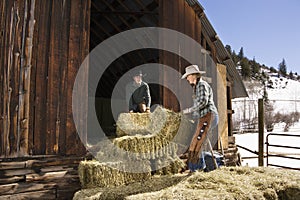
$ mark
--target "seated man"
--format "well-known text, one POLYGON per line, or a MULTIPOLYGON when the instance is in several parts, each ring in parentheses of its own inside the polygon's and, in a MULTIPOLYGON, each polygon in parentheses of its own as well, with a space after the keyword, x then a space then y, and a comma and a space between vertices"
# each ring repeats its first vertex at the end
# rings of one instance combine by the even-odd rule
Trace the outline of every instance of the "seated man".
POLYGON ((150 112, 150 108, 151 100, 150 92, 148 84, 142 80, 143 75, 141 71, 135 71, 132 76, 133 77, 133 81, 126 85, 126 102, 128 103, 129 107, 129 112, 138 112, 142 113, 146 112, 150 112))

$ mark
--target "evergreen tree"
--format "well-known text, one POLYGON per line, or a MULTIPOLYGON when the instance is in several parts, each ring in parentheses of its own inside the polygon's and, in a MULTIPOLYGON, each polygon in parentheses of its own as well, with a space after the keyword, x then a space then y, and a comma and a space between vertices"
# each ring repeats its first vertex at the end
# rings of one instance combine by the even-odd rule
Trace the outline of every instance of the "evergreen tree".
POLYGON ((290 71, 289 76, 290 79, 294 79, 294 76, 292 71, 290 71))
POLYGON ((242 46, 239 52, 238 57, 240 61, 244 58, 244 53, 243 48, 242 46))
POLYGON ((234 62, 236 66, 237 64, 239 60, 239 59, 235 51, 233 49, 232 56, 233 62, 234 62))
POLYGON ((256 62, 255 58, 253 58, 253 60, 251 62, 251 72, 253 77, 256 77, 260 72, 260 67, 259 63, 256 62))
POLYGON ((232 55, 232 50, 230 45, 226 45, 225 48, 230 55, 232 55))
POLYGON ((273 67, 271 67, 270 70, 270 72, 277 73, 277 70, 273 67))
POLYGON ((279 64, 278 69, 280 73, 284 76, 288 75, 287 74, 287 69, 285 59, 283 58, 282 62, 279 64))
POLYGON ((247 58, 243 58, 240 62, 241 68, 241 74, 244 79, 250 78, 251 74, 251 71, 248 59, 247 58))

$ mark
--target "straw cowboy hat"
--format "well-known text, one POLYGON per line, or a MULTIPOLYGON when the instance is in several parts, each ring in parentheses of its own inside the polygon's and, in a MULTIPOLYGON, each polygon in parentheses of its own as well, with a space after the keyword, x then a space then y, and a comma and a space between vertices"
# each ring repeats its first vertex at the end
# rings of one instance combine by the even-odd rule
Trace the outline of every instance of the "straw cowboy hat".
POLYGON ((206 72, 204 71, 200 71, 198 66, 196 65, 189 65, 191 66, 187 66, 185 69, 185 73, 182 77, 181 79, 185 79, 188 75, 193 74, 203 74, 206 72))

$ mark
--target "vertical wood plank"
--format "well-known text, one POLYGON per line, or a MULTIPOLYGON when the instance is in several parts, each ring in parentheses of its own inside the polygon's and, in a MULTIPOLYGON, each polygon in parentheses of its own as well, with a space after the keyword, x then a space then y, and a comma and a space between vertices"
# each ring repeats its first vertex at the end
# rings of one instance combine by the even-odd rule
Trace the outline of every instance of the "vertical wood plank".
POLYGON ((9 56, 11 68, 9 81, 10 99, 9 109, 10 115, 9 119, 10 123, 8 124, 9 136, 9 151, 8 153, 10 157, 12 157, 16 156, 17 144, 17 122, 18 106, 18 102, 19 72, 19 65, 20 45, 21 37, 19 33, 21 32, 21 29, 19 25, 20 21, 19 13, 20 7, 21 5, 16 2, 15 1, 13 7, 11 15, 13 16, 11 20, 13 21, 12 26, 11 40, 10 53, 11 55, 9 56))
POLYGON ((9 83, 9 72, 10 58, 9 60, 10 50, 11 44, 10 44, 12 28, 12 20, 14 19, 11 19, 12 10, 12 6, 8 8, 8 9, 6 17, 7 19, 5 27, 7 31, 6 39, 4 49, 5 47, 4 59, 5 65, 3 66, 2 83, 1 88, 2 86, 3 103, 1 104, 2 110, 2 133, 2 148, 1 148, 4 155, 7 156, 9 149, 9 143, 8 139, 9 135, 9 126, 8 128, 9 120, 9 108, 7 104, 9 103, 9 95, 8 91, 9 83))
POLYGON ((0 7, 1 11, 0 32, 0 42, 1 46, 0 51, 0 56, 1 60, 0 65, 1 70, 0 79, 1 86, 0 89, 0 133, 1 137, 0 146, 0 155, 7 156, 11 156, 16 153, 16 148, 15 144, 16 138, 13 129, 17 126, 14 126, 14 114, 18 101, 17 97, 18 93, 18 85, 19 79, 17 70, 15 71, 16 66, 18 59, 18 53, 17 55, 18 50, 17 46, 20 36, 18 27, 19 21, 17 14, 20 8, 22 2, 14 1, 2 1, 0 7))
MULTIPOLYGON (((162 27, 171 29, 179 31, 180 29, 180 22, 179 20, 180 18, 178 10, 179 8, 179 1, 177 0, 173 1, 169 0, 159 1, 159 7, 160 23, 162 27)), ((161 91, 162 99, 162 104, 167 108, 177 111, 179 110, 179 106, 178 101, 174 94, 168 89, 164 87, 162 87, 162 93, 161 91)), ((178 55, 167 52, 162 52, 160 56, 160 62, 165 65, 169 66, 177 70, 178 70, 178 66, 180 65, 179 60, 179 50, 177 54, 178 55)), ((173 82, 173 83, 178 85, 179 81, 180 80, 173 80, 177 78, 173 77, 171 77, 166 73, 162 72, 161 77, 165 83, 169 82, 173 82)), ((160 42, 164 43, 163 37, 160 42)), ((177 42, 179 41, 174 41, 175 42, 179 43, 177 42)), ((178 43, 178 47, 179 49, 179 45, 178 43)))
POLYGON ((67 99, 70 98, 67 93, 67 86, 68 63, 69 43, 68 45, 69 39, 69 32, 70 28, 69 26, 70 20, 71 0, 69 0, 64 2, 64 3, 62 7, 63 16, 62 14, 63 19, 61 23, 63 24, 61 34, 62 45, 61 48, 62 49, 61 54, 60 74, 59 89, 59 102, 58 100, 59 111, 60 111, 57 116, 58 120, 56 122, 56 144, 58 147, 58 153, 62 155, 66 155, 66 134, 67 112, 67 99))
MULTIPOLYGON (((8 1, 0 1, 0 10, 1 8, 0 16, 1 14, 0 23, 0 57, 3 58, 4 58, 4 49, 5 36, 4 38, 5 32, 5 19, 6 7, 7 9, 6 2, 8 1)), ((4 135, 3 134, 3 118, 4 120, 3 112, 3 108, 4 107, 0 106, 0 125, 1 123, 0 130, 0 139, 1 137, 0 146, 0 157, 2 156, 4 151, 3 150, 4 145, 3 140, 4 135)), ((4 63, 4 59, 0 59, 0 84, 1 86, 4 84, 3 81, 4 67, 3 69, 4 63)), ((4 104, 3 87, 0 87, 0 105, 4 104)))
MULTIPOLYGON (((70 25, 69 46, 68 73, 68 89, 67 93, 69 98, 68 97, 67 110, 66 139, 67 143, 66 145, 67 149, 66 150, 67 154, 75 154, 79 155, 85 153, 85 149, 82 143, 86 141, 81 141, 78 134, 73 120, 72 105, 72 90, 75 79, 79 68, 83 60, 82 55, 80 51, 73 51, 77 49, 83 50, 87 46, 85 37, 83 39, 84 33, 84 28, 88 27, 83 25, 86 23, 89 23, 89 19, 90 1, 78 0, 72 0, 71 4, 70 25)), ((80 118, 83 119, 81 124, 79 126, 79 132, 84 140, 84 136, 87 134, 86 131, 87 128, 86 125, 87 112, 87 104, 82 106, 80 110, 75 113, 80 113, 80 118)), ((84 105, 87 101, 87 90, 85 90, 87 86, 87 81, 86 84, 82 86, 82 100, 84 105)), ((89 75, 87 71, 84 75, 85 76, 89 75)))
POLYGON ((54 0, 52 3, 50 33, 50 44, 49 53, 50 51, 49 59, 47 91, 47 106, 46 113, 47 117, 46 130, 46 154, 55 154, 58 150, 58 146, 56 146, 56 128, 59 112, 58 102, 59 100, 58 95, 59 97, 59 89, 60 69, 61 47, 61 40, 62 22, 61 24, 62 16, 62 1, 54 0))
POLYGON ((18 98, 19 96, 20 74, 20 56, 21 52, 22 30, 22 25, 23 21, 22 18, 24 14, 23 9, 24 11, 24 2, 20 1, 15 1, 16 10, 15 17, 14 17, 17 22, 16 24, 15 33, 14 56, 13 66, 12 73, 12 81, 11 79, 12 85, 12 91, 11 112, 11 117, 12 125, 10 129, 11 133, 10 137, 11 141, 11 150, 10 157, 14 157, 17 156, 18 142, 18 116, 19 102, 18 98))
MULTIPOLYGON (((81 43, 82 48, 81 53, 81 63, 83 62, 86 57, 89 53, 90 49, 90 26, 91 6, 91 0, 87 0, 89 1, 84 1, 83 4, 82 8, 83 12, 82 25, 83 23, 82 30, 82 39, 81 43)), ((81 108, 83 110, 82 115, 82 123, 81 138, 83 138, 83 144, 87 143, 87 132, 88 104, 88 75, 89 75, 87 70, 84 75, 85 83, 87 83, 82 85, 82 91, 86 91, 85 92, 81 101, 82 101, 81 108)), ((84 151, 78 155, 85 153, 85 149, 82 150, 84 151)), ((87 65, 90 63, 86 63, 87 65)))
POLYGON ((34 154, 45 154, 46 150, 47 118, 46 111, 47 113, 47 88, 48 84, 47 80, 48 78, 49 56, 50 34, 50 20, 52 4, 51 1, 37 1, 37 24, 38 28, 36 34, 36 45, 34 54, 36 58, 35 61, 35 66, 32 67, 35 69, 35 85, 34 114, 34 122, 33 131, 34 135, 33 138, 34 154))
MULTIPOLYGON (((217 72, 218 74, 216 82, 217 82, 217 93, 219 97, 220 98, 216 99, 217 103, 216 105, 218 110, 219 119, 218 128, 218 132, 224 149, 228 149, 228 108, 227 101, 224 100, 227 98, 227 88, 226 71, 226 67, 225 65, 217 64, 217 72)), ((218 146, 221 147, 221 146, 222 145, 218 146)))
POLYGON ((32 105, 30 102, 31 86, 31 76, 32 56, 33 42, 34 38, 33 37, 35 25, 35 0, 31 0, 30 2, 29 0, 28 11, 28 15, 27 32, 25 46, 25 58, 24 79, 24 84, 25 98, 24 107, 25 105, 24 112, 24 120, 26 120, 24 123, 24 136, 25 140, 24 145, 22 147, 26 153, 30 153, 32 146, 32 137, 29 136, 29 125, 31 117, 30 116, 30 112, 32 105))
POLYGON ((25 147, 26 147, 28 143, 28 139, 25 134, 25 128, 24 126, 26 119, 24 119, 25 100, 24 83, 24 79, 25 57, 25 46, 26 32, 26 28, 28 13, 28 1, 26 0, 23 2, 24 6, 22 10, 23 15, 21 19, 22 23, 22 29, 20 33, 21 37, 20 56, 20 72, 18 82, 19 80, 18 97, 18 107, 17 128, 17 152, 18 156, 23 156, 27 154, 28 154, 25 147))

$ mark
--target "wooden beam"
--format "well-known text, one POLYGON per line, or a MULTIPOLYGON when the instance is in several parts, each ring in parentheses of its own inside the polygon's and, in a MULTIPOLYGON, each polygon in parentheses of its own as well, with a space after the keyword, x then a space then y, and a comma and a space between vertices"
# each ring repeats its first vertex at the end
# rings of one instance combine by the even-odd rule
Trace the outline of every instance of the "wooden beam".
MULTIPOLYGON (((132 28, 128 22, 126 21, 128 20, 126 20, 122 17, 118 15, 118 17, 127 27, 132 28)), ((116 12, 116 10, 108 3, 104 0, 104 2, 103 0, 101 1, 105 3, 104 4, 113 12, 116 12)), ((98 10, 100 9, 95 3, 91 4, 98 10)))
MULTIPOLYGON (((147 7, 146 5, 146 8, 140 0, 135 0, 136 3, 137 1, 137 3, 141 9, 141 10, 145 10, 147 12, 151 12, 147 7)), ((153 16, 152 14, 151 17, 156 23, 158 20, 155 16, 153 16)), ((160 13, 157 12, 157 14, 155 12, 155 15, 157 15, 160 13)), ((151 4, 155 2, 154 0, 151 4)), ((158 8, 158 5, 156 1, 157 6, 158 8)))
POLYGON ((116 15, 158 15, 158 13, 156 12, 138 11, 96 11, 98 12, 94 12, 98 14, 109 15, 109 14, 116 15))
MULTIPOLYGON (((92 17, 92 21, 96 24, 96 26, 100 28, 101 30, 102 31, 109 37, 112 35, 104 28, 102 26, 98 21, 93 18, 92 17)), ((104 40, 103 37, 102 39, 104 40)), ((94 33, 96 33, 95 31, 94 33)))
MULTIPOLYGON (((120 0, 116 0, 120 5, 128 11, 130 11, 130 9, 120 0)), ((137 21, 142 25, 142 27, 146 26, 140 19, 133 15, 133 18, 137 21)))

